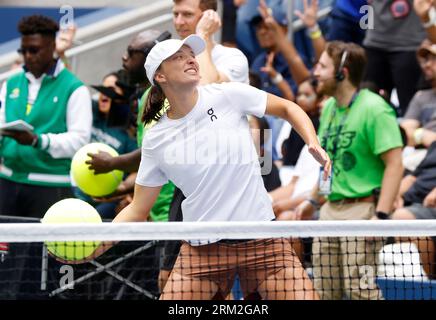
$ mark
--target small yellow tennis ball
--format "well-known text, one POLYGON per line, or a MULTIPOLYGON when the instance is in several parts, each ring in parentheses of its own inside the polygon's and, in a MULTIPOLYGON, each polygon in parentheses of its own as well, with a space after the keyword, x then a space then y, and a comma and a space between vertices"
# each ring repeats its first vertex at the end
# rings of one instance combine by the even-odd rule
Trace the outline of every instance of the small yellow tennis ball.
POLYGON ((88 153, 96 154, 102 151, 106 152, 115 157, 119 154, 111 147, 102 143, 92 143, 87 145, 86 145, 77 151, 72 160, 71 167, 71 175, 78 188, 86 194, 96 197, 106 196, 114 192, 123 179, 123 171, 116 170, 103 174, 95 174, 94 170, 89 170, 89 165, 84 162, 91 159, 88 155, 88 153))
MULTIPOLYGON (((103 223, 100 216, 95 208, 86 202, 78 199, 64 199, 52 205, 46 213, 41 221, 43 223, 49 224, 80 223, 103 223)), ((62 241, 58 242, 46 242, 48 251, 55 256, 65 260, 72 261, 85 259, 91 255, 99 245, 101 241, 62 241)))

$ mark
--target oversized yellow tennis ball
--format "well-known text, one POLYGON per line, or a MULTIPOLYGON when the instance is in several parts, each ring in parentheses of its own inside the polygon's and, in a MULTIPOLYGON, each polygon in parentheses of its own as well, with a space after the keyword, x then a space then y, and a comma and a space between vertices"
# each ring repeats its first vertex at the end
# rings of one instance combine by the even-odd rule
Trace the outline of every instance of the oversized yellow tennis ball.
MULTIPOLYGON (((49 224, 78 223, 102 223, 101 217, 95 208, 83 200, 77 199, 64 199, 52 205, 46 213, 41 221, 43 223, 49 224)), ((61 241, 57 242, 46 242, 48 251, 55 256, 65 260, 73 261, 85 259, 91 255, 99 245, 101 241, 61 241)))
POLYGON ((88 155, 88 153, 98 154, 100 150, 106 152, 115 157, 118 156, 118 152, 106 144, 100 143, 92 143, 87 145, 86 145, 77 151, 72 160, 71 167, 71 174, 74 181, 80 190, 91 196, 98 197, 106 196, 114 192, 123 179, 123 171, 115 170, 108 173, 100 174, 95 174, 94 170, 89 170, 89 165, 84 162, 91 159, 88 155))

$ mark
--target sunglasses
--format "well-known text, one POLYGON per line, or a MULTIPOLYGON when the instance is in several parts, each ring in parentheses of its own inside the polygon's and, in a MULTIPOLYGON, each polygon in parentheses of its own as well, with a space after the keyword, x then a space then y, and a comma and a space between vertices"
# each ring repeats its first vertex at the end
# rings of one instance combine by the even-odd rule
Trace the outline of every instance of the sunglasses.
POLYGON ((33 55, 38 53, 41 49, 42 48, 34 47, 22 47, 16 50, 19 54, 26 55, 24 54, 28 53, 33 55))

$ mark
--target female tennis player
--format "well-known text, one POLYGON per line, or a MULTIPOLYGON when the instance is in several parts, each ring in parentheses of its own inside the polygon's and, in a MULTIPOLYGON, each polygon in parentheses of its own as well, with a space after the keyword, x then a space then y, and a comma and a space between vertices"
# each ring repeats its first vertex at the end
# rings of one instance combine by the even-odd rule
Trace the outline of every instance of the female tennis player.
MULTIPOLYGON (((319 144, 313 125, 303 110, 293 103, 244 84, 232 83, 199 86, 200 77, 198 64, 195 57, 203 52, 206 43, 199 37, 193 34, 184 40, 166 40, 155 45, 148 56, 145 65, 148 78, 153 86, 146 105, 143 118, 145 123, 155 120, 159 121, 146 134, 143 141, 141 163, 136 182, 133 202, 115 218, 114 222, 146 221, 149 212, 162 187, 169 179, 182 190, 187 199, 182 203, 183 221, 270 221, 274 219, 271 202, 264 187, 260 172, 260 167, 248 125, 247 114, 261 117, 265 114, 277 116, 289 121, 308 145, 311 153, 324 169, 325 179, 330 172, 330 160, 319 144), (171 107, 162 115, 161 108, 166 97, 171 107)), ((232 287, 235 274, 239 275, 241 287, 245 298, 255 293, 266 299, 318 299, 310 280, 287 239, 238 240, 238 241, 211 239, 207 241, 185 241, 160 299, 209 299, 226 297, 232 287)), ((101 246, 95 253, 94 258, 109 248, 101 246)))

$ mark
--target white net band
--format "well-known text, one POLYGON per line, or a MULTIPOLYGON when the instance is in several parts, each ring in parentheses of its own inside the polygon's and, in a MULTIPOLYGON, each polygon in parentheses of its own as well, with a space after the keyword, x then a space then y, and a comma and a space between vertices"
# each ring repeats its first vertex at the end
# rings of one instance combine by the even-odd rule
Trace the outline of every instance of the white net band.
POLYGON ((106 241, 114 240, 123 241, 150 240, 191 240, 216 238, 227 239, 253 239, 295 237, 392 237, 429 237, 436 236, 436 220, 398 221, 282 221, 260 222, 162 222, 81 224, 62 224, 14 223, 0 224, 0 242, 26 242, 95 240, 106 241))

